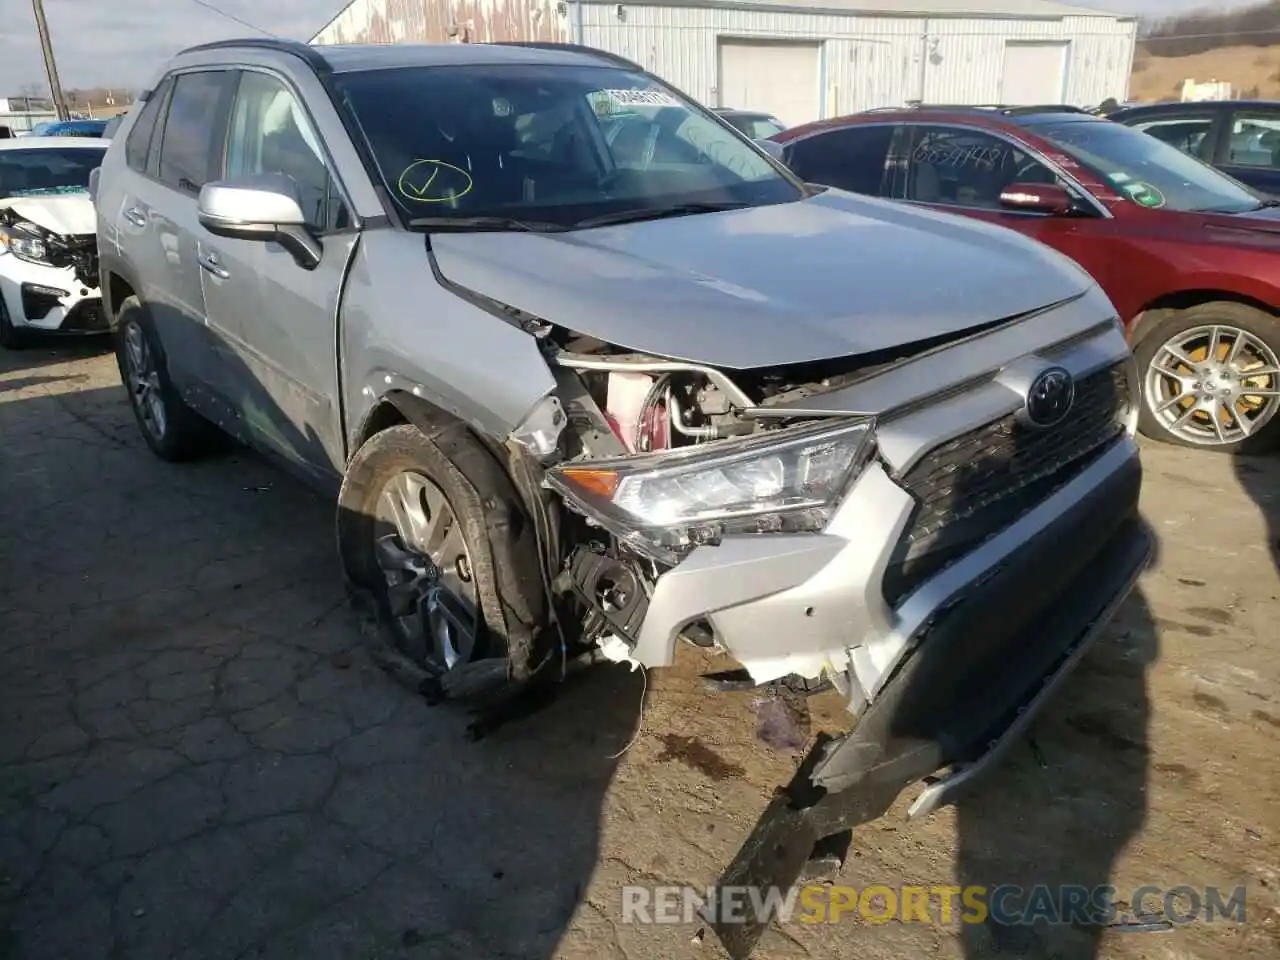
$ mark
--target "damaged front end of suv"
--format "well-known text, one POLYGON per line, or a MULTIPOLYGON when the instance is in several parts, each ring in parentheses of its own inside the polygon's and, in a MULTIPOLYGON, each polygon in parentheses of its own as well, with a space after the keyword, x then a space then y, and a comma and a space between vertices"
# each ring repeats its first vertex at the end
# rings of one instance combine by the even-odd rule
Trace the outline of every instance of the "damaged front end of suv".
MULTIPOLYGON (((340 306, 344 414, 351 424, 338 531, 350 580, 375 590, 386 574, 384 611, 409 630, 405 648, 439 667, 446 697, 483 666, 508 688, 559 675, 572 654, 661 669, 685 642, 709 650, 742 685, 834 686, 847 700, 851 730, 822 740, 769 808, 722 881, 790 888, 825 839, 880 815, 907 786, 929 780, 912 808, 916 815, 948 802, 1016 737, 1133 586, 1152 550, 1137 510, 1142 476, 1134 436, 1138 387, 1132 357, 1113 305, 1082 269, 1045 247, 997 226, 803 184, 701 109, 626 66, 521 66, 506 83, 501 67, 483 64, 453 94, 483 89, 483 130, 529 142, 480 175, 457 178, 474 158, 405 148, 389 123, 369 140, 403 229, 367 229, 359 239, 340 306), (595 123, 661 102, 650 132, 685 131, 667 156, 640 145, 598 177, 589 157, 578 180, 561 154, 592 140, 595 123), (407 546, 452 510, 448 549, 425 561, 407 546), (506 120, 526 116, 548 121, 542 133, 506 120), (561 90, 574 109, 545 109, 561 90), (424 199, 454 175, 453 194, 424 199)), ((340 77, 346 100, 378 123, 389 80, 340 77)), ((715 923, 735 958, 751 950, 759 925, 715 923)), ((414 96, 451 72, 433 69, 401 78, 414 96)))
MULTIPOLYGON (((1151 542, 1136 511, 1141 475, 1133 436, 1137 385, 1124 337, 1102 294, 1093 287, 1081 295, 997 322, 861 357, 743 370, 640 354, 547 324, 533 326, 556 384, 515 433, 562 512, 555 594, 579 612, 574 639, 611 659, 660 668, 672 663, 678 643, 688 642, 724 655, 727 675, 746 673, 752 686, 781 681, 833 685, 847 698, 853 732, 821 738, 788 788, 780 792, 722 879, 726 885, 793 885, 825 838, 882 815, 905 788, 927 781, 910 812, 917 817, 946 804, 1019 735, 1129 592, 1150 557, 1151 542)), ((725 921, 715 927, 733 956, 746 956, 761 931, 758 923, 725 921)))

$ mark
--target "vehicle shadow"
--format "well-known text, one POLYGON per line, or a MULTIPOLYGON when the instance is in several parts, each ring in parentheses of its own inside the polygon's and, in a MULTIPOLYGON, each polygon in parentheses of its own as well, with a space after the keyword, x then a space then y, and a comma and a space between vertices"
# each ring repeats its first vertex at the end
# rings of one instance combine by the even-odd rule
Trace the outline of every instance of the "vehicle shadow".
POLYGON ((1268 551, 1274 566, 1280 572, 1280 456, 1273 455, 1263 457, 1235 457, 1233 464, 1235 475, 1241 486, 1262 514, 1266 523, 1268 551))
MULTIPOLYGON (((620 667, 573 672, 538 709, 472 743, 466 712, 450 704, 433 707, 375 667, 344 597, 333 540, 334 504, 240 447, 189 465, 162 464, 143 445, 121 386, 76 390, 7 362, 12 383, 31 382, 0 394, 0 475, 23 484, 24 497, 0 499, 0 873, 0 957, 166 956, 179 958, 432 956, 552 958, 596 867, 606 791, 641 710, 641 678, 620 667)), ((261 393, 252 398, 284 430, 289 422, 261 393)), ((300 451, 316 440, 300 431, 287 439, 300 451)))
MULTIPOLYGON (((1118 857, 1146 820, 1149 712, 1146 670, 1158 657, 1156 626, 1140 588, 1131 593, 1090 645, 1083 643, 1115 590, 1138 570, 1154 532, 1128 509, 1138 481, 1132 472, 1082 497, 1055 529, 1022 542, 1002 565, 928 622, 916 648, 858 721, 844 750, 823 762, 819 743, 786 791, 775 798, 720 881, 723 886, 761 881, 787 888, 807 874, 806 854, 840 850, 840 834, 829 832, 842 822, 855 827, 848 841, 857 855, 860 825, 887 815, 900 794, 919 794, 918 781, 940 768, 964 769, 1008 730, 1021 730, 995 767, 948 798, 956 807, 955 897, 942 907, 944 877, 920 878, 931 891, 928 918, 955 926, 965 957, 1094 958, 1105 928, 1125 911, 1124 891, 1116 892, 1114 916, 1103 895, 1118 857), (1064 678, 1026 731, 1024 712, 1043 691, 1042 678, 1059 674, 1064 678), (822 777, 837 771, 848 788, 829 793, 808 781, 806 766, 822 777)), ((1120 382, 1105 372, 1077 385, 1077 413, 1054 432, 1009 425, 943 447, 939 496, 960 519, 975 509, 1010 510, 1009 523, 1024 509, 992 495, 1018 476, 1026 503, 1037 503, 1061 486, 1060 476, 1043 468, 1074 448, 1086 464, 1112 426, 1120 382)), ((749 924, 717 924, 717 932, 735 960, 747 957, 764 929, 749 924)), ((846 859, 836 884, 900 890, 903 877, 859 874, 856 859, 846 859)), ((856 905, 865 917, 920 921, 897 894, 856 905)))
POLYGON ((1150 761, 1148 739, 1150 712, 1146 675, 1158 656, 1158 639, 1148 603, 1139 588, 1117 614, 1108 630, 1077 666, 1074 675, 1033 726, 1027 741, 985 783, 957 803, 956 883, 963 889, 983 888, 987 914, 962 913, 961 941, 966 959, 996 957, 1089 960, 1100 955, 1106 929, 1129 914, 1128 890, 1107 893, 1118 857, 1145 825, 1150 761))
POLYGON ((98 356, 111 352, 113 348, 112 339, 108 336, 93 335, 72 337, 38 336, 20 349, 0 349, 0 370, 20 370, 32 375, 45 367, 98 356))

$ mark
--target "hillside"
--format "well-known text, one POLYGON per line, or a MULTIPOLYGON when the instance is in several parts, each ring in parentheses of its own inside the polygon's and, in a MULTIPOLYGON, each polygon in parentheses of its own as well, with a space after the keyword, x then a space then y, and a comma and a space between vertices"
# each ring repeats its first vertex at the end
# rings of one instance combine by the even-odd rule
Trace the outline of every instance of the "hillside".
POLYGON ((1231 9, 1205 9, 1144 24, 1134 65, 1130 94, 1132 99, 1157 100, 1179 97, 1183 80, 1190 78, 1203 82, 1211 80, 1227 81, 1233 85, 1237 98, 1280 98, 1280 0, 1265 0, 1231 9))
POLYGON ((1178 98, 1183 80, 1191 77, 1199 81, 1218 80, 1231 82, 1238 97, 1280 99, 1280 43, 1269 47, 1247 46, 1222 47, 1184 56, 1152 56, 1140 47, 1135 60, 1130 90, 1131 100, 1158 100, 1178 98))

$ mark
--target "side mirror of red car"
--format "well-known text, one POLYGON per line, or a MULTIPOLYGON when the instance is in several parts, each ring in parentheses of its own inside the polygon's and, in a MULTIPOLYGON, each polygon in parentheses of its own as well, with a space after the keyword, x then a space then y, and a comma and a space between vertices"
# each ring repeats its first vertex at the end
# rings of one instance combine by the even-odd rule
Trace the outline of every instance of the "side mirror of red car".
POLYGON ((1071 195, 1064 187, 1054 184, 1015 183, 1003 188, 1000 197, 1001 207, 1012 210, 1062 216, 1070 214, 1075 208, 1075 203, 1071 195))

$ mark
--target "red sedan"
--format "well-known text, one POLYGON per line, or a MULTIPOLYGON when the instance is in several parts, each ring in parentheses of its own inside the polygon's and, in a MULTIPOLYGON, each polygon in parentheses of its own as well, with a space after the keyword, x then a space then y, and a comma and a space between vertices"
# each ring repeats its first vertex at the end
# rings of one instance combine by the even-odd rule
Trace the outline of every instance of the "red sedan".
POLYGON ((1142 431, 1167 442, 1254 454, 1280 444, 1280 205, 1149 135, 1089 114, 1060 108, 919 108, 867 113, 809 124, 773 136, 784 162, 807 181, 972 216, 1018 230, 1070 256, 1093 275, 1112 300, 1127 328, 1143 378, 1142 431))

